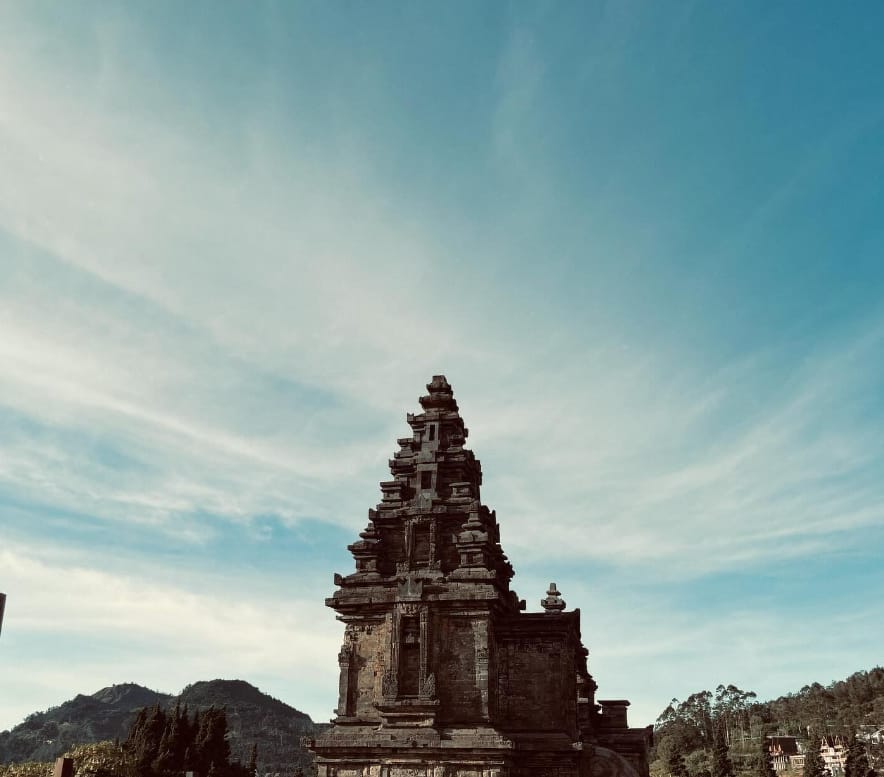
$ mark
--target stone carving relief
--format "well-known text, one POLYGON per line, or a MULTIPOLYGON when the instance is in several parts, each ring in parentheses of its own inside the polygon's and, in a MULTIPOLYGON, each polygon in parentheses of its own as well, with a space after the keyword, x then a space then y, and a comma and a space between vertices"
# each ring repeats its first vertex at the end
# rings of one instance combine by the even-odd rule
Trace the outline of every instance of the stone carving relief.
POLYGON ((370 635, 373 630, 373 624, 367 623, 361 624, 348 624, 345 628, 345 637, 352 641, 356 641, 359 635, 365 634, 370 635))
POLYGON ((426 678, 421 689, 421 696, 424 698, 434 698, 436 693, 435 673, 430 673, 426 678))
MULTIPOLYGON (((414 599, 421 600, 423 593, 423 581, 419 579, 415 579, 410 575, 406 574, 405 579, 399 582, 397 588, 397 594, 400 599, 414 599)), ((401 607, 406 607, 404 603, 401 607)))
POLYGON ((385 698, 395 698, 398 693, 398 680, 396 672, 388 671, 382 677, 382 693, 385 698))

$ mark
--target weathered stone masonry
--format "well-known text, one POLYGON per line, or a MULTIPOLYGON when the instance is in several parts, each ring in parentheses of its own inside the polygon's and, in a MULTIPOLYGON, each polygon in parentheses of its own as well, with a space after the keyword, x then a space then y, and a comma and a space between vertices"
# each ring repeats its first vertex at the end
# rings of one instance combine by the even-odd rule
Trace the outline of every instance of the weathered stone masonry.
POLYGON ((369 515, 368 526, 349 548, 355 560, 355 573, 334 578, 338 589, 326 602, 346 625, 339 657, 339 700, 332 726, 312 743, 320 777, 600 777, 617 774, 646 777, 649 729, 628 729, 625 701, 595 702, 596 684, 587 668, 587 651, 580 640, 580 610, 568 611, 554 584, 541 602, 544 612, 530 613, 509 586, 514 571, 501 547, 496 514, 480 502, 482 475, 479 461, 464 445, 468 434, 445 376, 435 376, 420 401, 423 412, 406 416, 413 435, 397 440, 400 447, 389 463, 393 479, 381 483, 382 501, 369 515))

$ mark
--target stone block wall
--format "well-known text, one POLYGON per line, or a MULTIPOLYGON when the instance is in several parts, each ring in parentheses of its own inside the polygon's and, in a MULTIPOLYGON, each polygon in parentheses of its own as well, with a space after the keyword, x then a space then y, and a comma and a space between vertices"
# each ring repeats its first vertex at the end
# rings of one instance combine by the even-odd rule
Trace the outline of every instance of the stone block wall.
POLYGON ((434 664, 437 676, 436 687, 440 705, 438 720, 440 724, 458 722, 479 721, 487 718, 487 669, 483 674, 482 665, 487 667, 487 647, 488 615, 460 615, 449 611, 439 615, 438 638, 434 640, 434 664), (485 662, 479 660, 480 654, 486 656, 485 662))

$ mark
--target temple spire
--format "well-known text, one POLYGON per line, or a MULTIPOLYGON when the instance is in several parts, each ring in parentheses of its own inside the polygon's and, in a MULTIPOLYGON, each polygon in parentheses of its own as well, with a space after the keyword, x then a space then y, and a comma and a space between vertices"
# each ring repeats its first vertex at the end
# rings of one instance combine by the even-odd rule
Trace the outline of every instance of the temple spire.
POLYGON ((458 406, 453 396, 453 392, 451 387, 444 375, 434 375, 431 381, 425 386, 429 394, 418 399, 424 411, 429 410, 438 409, 455 412, 458 412, 458 406))
POLYGON ((313 744, 318 777, 445 777, 590 777, 608 772, 625 777, 647 777, 648 731, 627 728, 624 701, 602 702, 602 713, 595 699, 596 684, 587 668, 587 650, 580 638, 580 610, 565 612, 565 603, 554 582, 541 602, 544 612, 525 612, 525 604, 509 586, 514 571, 502 549, 496 514, 480 501, 481 465, 465 444, 467 432, 451 387, 444 375, 434 375, 420 401, 420 411, 406 417, 412 433, 398 440, 399 448, 390 460, 391 479, 381 483, 381 502, 369 512, 369 523, 350 546, 356 570, 348 575, 335 574, 336 592, 326 601, 345 626, 338 656, 338 702, 333 725, 322 731, 313 744))

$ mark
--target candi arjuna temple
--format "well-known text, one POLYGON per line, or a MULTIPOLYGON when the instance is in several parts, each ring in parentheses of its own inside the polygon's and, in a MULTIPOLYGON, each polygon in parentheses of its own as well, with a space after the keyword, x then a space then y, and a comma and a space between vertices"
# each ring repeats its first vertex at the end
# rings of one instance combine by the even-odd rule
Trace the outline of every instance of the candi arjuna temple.
POLYGON ((468 433, 446 377, 434 376, 420 402, 423 412, 406 416, 413 434, 398 440, 400 449, 389 463, 393 479, 381 483, 382 502, 369 513, 369 524, 349 548, 356 561, 353 575, 335 575, 336 593, 325 601, 345 624, 345 638, 338 657, 340 671, 338 707, 332 725, 311 743, 320 777, 647 777, 651 729, 628 728, 625 700, 595 701, 596 684, 587 668, 588 652, 581 641, 580 610, 569 611, 553 583, 541 602, 542 612, 527 612, 510 585, 514 571, 501 547, 496 514, 480 502, 481 464, 464 445, 468 433))

